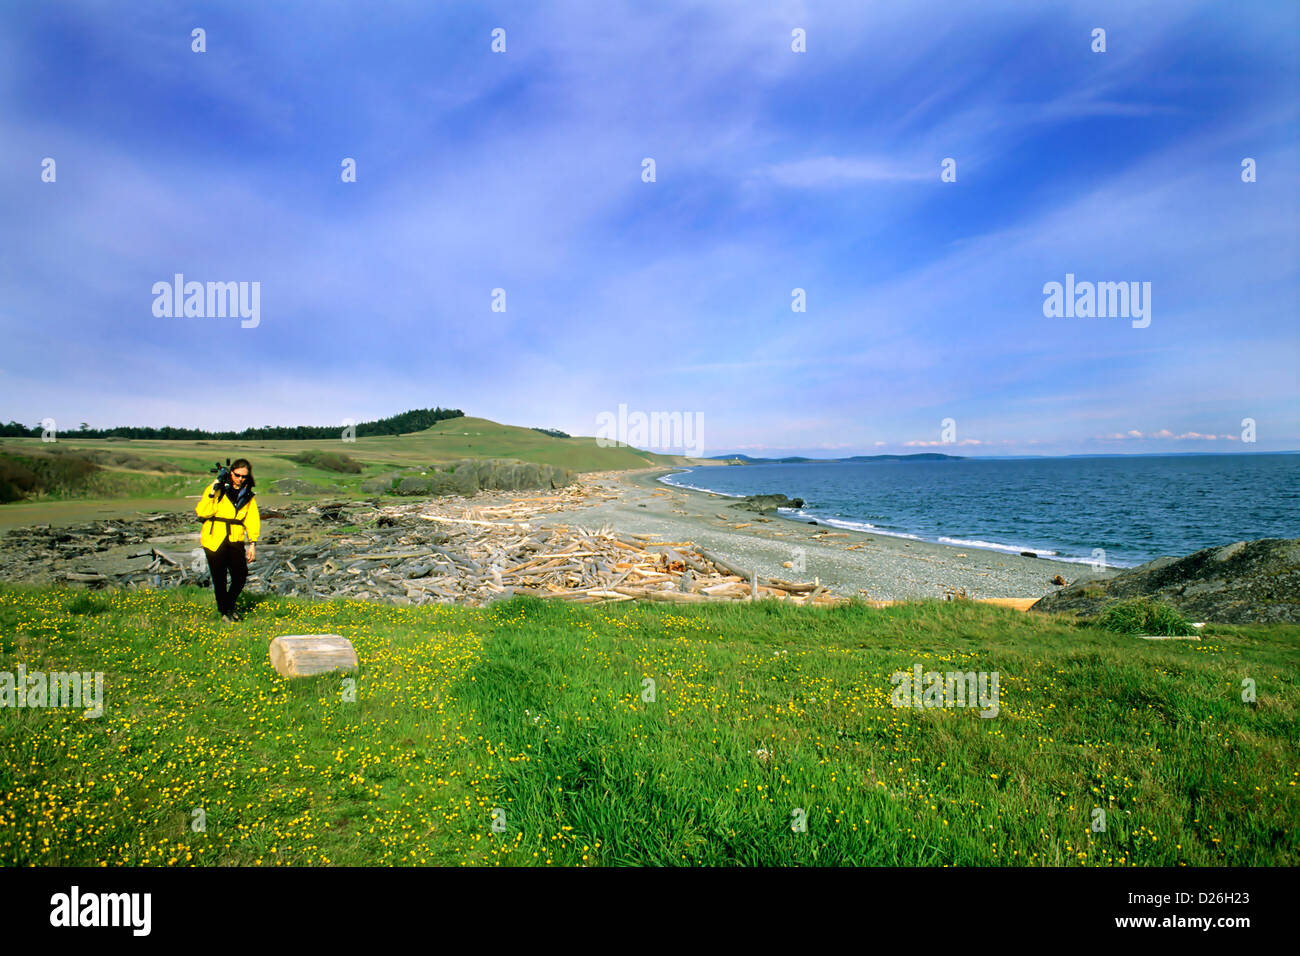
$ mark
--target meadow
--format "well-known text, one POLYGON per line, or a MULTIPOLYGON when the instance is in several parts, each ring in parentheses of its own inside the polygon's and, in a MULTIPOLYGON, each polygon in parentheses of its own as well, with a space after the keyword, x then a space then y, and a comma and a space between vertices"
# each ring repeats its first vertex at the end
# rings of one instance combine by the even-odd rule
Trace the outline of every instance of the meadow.
POLYGON ((1293 866, 1300 862, 1297 668, 1300 628, 1206 626, 1199 641, 1149 641, 1060 619, 961 601, 814 609, 767 602, 691 607, 633 603, 585 608, 521 597, 480 609, 252 597, 242 624, 220 625, 203 591, 89 591, 0 585, 0 669, 104 671, 104 715, 93 719, 69 709, 0 709, 0 861, 7 865, 760 865, 1293 866), (992 719, 969 708, 892 707, 892 673, 922 668, 999 673, 1000 709, 992 719), (267 645, 276 634, 339 633, 353 641, 362 663, 350 686, 341 674, 285 681, 267 663, 267 645), (1242 700, 1246 679, 1255 682, 1255 701, 1242 700))
POLYGON ((0 528, 63 520, 80 520, 91 502, 102 502, 110 507, 93 509, 93 517, 130 513, 145 508, 188 509, 184 495, 197 495, 211 478, 213 462, 242 456, 252 460, 260 499, 269 505, 291 500, 273 491, 272 483, 286 477, 308 482, 337 497, 362 497, 361 484, 369 478, 471 458, 502 458, 553 465, 577 472, 629 469, 672 464, 683 460, 623 446, 600 447, 591 437, 558 438, 528 428, 506 425, 475 417, 461 417, 442 421, 425 430, 402 435, 363 437, 347 442, 337 439, 230 441, 177 440, 79 439, 72 433, 60 433, 55 443, 44 443, 38 438, 0 438, 0 461, 52 454, 122 454, 132 459, 132 467, 105 467, 69 488, 45 492, 0 506, 0 528), (340 454, 359 462, 360 470, 339 472, 320 463, 340 454))
MULTIPOLYGON (((238 455, 261 460, 265 467, 257 469, 259 481, 301 476, 336 479, 345 476, 290 460, 307 452, 339 453, 364 461, 369 473, 400 467, 411 467, 466 458, 509 458, 559 466, 578 471, 647 467, 670 459, 629 447, 599 447, 591 437, 556 438, 529 428, 502 424, 478 417, 466 416, 442 421, 423 431, 394 436, 361 437, 347 442, 337 439, 232 441, 99 439, 78 439, 74 432, 60 434, 55 444, 72 448, 125 450, 142 459, 173 464, 188 472, 205 474, 217 458, 238 455)), ((0 440, 0 449, 41 448, 49 446, 35 438, 0 440)))

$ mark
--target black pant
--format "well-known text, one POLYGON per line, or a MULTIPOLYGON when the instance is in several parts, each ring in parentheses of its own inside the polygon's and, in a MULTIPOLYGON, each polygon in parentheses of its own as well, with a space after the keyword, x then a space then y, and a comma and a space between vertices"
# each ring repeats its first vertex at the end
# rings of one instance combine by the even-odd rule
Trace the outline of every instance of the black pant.
POLYGON ((221 614, 228 614, 235 609, 236 601, 244 586, 248 575, 248 569, 244 542, 231 542, 228 538, 215 551, 204 549, 210 571, 218 609, 221 614), (229 589, 226 580, 227 570, 230 576, 229 589))

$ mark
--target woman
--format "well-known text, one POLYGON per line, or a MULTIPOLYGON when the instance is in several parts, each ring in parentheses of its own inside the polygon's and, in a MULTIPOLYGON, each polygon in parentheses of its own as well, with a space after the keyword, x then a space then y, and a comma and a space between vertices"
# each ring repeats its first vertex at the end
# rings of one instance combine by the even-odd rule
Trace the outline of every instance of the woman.
POLYGON ((244 586, 248 573, 247 562, 255 559, 255 545, 260 529, 260 518, 253 490, 254 482, 249 461, 241 457, 219 473, 217 479, 207 490, 196 506, 198 516, 204 519, 201 540, 210 570, 218 609, 223 622, 239 621, 242 617, 235 609, 236 601, 244 586), (226 579, 227 571, 231 577, 228 589, 226 579))

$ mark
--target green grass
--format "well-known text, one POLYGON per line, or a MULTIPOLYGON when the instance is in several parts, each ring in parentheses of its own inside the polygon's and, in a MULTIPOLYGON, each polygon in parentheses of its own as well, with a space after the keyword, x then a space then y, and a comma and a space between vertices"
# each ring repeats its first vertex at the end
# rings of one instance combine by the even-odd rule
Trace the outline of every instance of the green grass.
POLYGON ((1132 635, 1171 636, 1187 636, 1195 634, 1197 629, 1188 622, 1177 609, 1165 603, 1144 598, 1136 598, 1117 602, 1105 608, 1096 618, 1097 626, 1113 632, 1132 635))
POLYGON ((249 442, 82 439, 61 436, 52 444, 28 438, 0 440, 0 500, 14 483, 5 481, 4 463, 75 457, 79 451, 94 455, 114 454, 134 463, 132 468, 113 467, 52 484, 53 490, 16 503, 0 505, 0 526, 15 526, 29 522, 59 521, 73 510, 61 506, 64 502, 142 500, 163 507, 184 506, 185 495, 197 495, 213 478, 209 471, 215 461, 244 456, 252 461, 260 498, 273 504, 284 499, 272 492, 271 483, 283 478, 297 478, 332 487, 334 497, 365 497, 360 487, 364 480, 409 469, 445 468, 459 459, 507 458, 567 468, 575 473, 676 464, 678 459, 625 447, 599 447, 593 437, 556 438, 527 428, 505 425, 479 418, 464 417, 446 420, 426 430, 405 435, 359 438, 346 444, 340 440, 264 441, 249 442), (179 469, 180 474, 159 474, 148 469, 179 469))
POLYGON ((161 496, 183 494, 188 482, 185 478, 150 470, 151 463, 126 455, 119 456, 131 463, 126 467, 105 467, 105 463, 94 459, 108 457, 101 448, 76 450, 46 445, 22 448, 19 455, 0 450, 0 502, 6 503, 24 499, 58 501, 75 499, 161 496))
POLYGON ((53 503, 75 500, 112 500, 126 498, 155 498, 174 499, 201 490, 202 482, 185 476, 159 475, 118 470, 104 470, 93 474, 75 489, 63 489, 38 496, 35 500, 53 503))
POLYGON ((288 456, 287 460, 302 464, 310 465, 316 469, 339 473, 360 474, 363 470, 362 465, 348 455, 314 449, 309 449, 292 456, 288 456))
POLYGON ((204 592, 97 592, 0 586, 0 669, 103 670, 106 714, 93 720, 63 709, 0 710, 0 864, 350 864, 1295 865, 1300 862, 1296 690, 1300 628, 1206 626, 1201 643, 1143 642, 1094 627, 962 601, 816 610, 771 603, 676 609, 650 603, 587 608, 522 599, 478 609, 253 599, 244 624, 222 626, 204 592), (999 672, 1000 716, 983 720, 974 710, 893 708, 890 675, 918 663, 926 669, 999 672), (267 664, 266 645, 277 633, 334 632, 351 638, 361 658, 356 703, 342 701, 339 675, 284 681, 267 664), (1240 700, 1244 677, 1259 686, 1255 704, 1240 700), (192 831, 192 810, 206 812, 206 832, 192 831), (1106 810, 1106 831, 1093 832, 1094 808, 1106 810), (796 809, 806 816, 807 832, 791 829, 796 809), (641 699, 646 678, 656 682, 653 702, 641 699), (491 830, 498 807, 505 832, 491 830))

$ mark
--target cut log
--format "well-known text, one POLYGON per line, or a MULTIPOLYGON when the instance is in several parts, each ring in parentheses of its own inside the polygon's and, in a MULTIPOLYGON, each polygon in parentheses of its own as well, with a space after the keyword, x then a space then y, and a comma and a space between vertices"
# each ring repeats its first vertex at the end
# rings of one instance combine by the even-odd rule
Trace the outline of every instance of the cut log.
POLYGON ((730 574, 739 576, 743 579, 749 576, 745 571, 741 570, 723 559, 713 552, 702 549, 698 549, 698 553, 721 570, 730 574))
POLYGON ((975 599, 980 603, 985 603, 1007 607, 1021 611, 1026 611, 1039 599, 1033 598, 986 598, 984 599, 975 599))
POLYGON ((774 578, 770 578, 769 581, 770 586, 787 592, 793 594, 804 594, 812 592, 819 586, 813 583, 797 583, 774 578))
POLYGON ((321 634, 317 635, 290 635, 277 637, 270 643, 269 654, 272 666, 283 677, 309 676, 338 671, 354 670, 360 665, 352 643, 339 635, 321 634))
POLYGON ((92 572, 88 573, 69 571, 65 571, 61 573, 65 579, 73 582, 90 583, 105 582, 108 580, 105 575, 97 572, 92 572))

